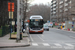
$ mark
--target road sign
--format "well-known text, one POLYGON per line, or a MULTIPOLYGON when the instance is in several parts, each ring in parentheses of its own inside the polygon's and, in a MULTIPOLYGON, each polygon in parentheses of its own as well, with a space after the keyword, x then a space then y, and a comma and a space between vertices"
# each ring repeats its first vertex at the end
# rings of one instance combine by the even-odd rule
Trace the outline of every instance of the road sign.
POLYGON ((9 19, 13 19, 13 12, 9 12, 9 19))
POLYGON ((50 26, 53 26, 53 24, 54 23, 50 22, 50 26))
POLYGON ((52 24, 52 22, 49 23, 52 24))

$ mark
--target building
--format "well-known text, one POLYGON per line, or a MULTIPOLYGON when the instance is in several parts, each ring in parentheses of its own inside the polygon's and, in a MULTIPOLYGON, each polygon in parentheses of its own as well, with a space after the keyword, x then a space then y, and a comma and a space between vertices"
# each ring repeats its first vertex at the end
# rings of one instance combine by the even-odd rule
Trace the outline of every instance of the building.
POLYGON ((51 21, 58 22, 63 22, 71 20, 71 21, 75 21, 75 0, 52 0, 51 3, 51 21))

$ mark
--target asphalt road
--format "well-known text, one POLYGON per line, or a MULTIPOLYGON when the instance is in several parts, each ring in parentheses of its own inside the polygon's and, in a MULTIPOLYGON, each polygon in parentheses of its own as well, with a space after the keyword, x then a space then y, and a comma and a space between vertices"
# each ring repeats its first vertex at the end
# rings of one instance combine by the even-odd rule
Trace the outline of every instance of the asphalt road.
POLYGON ((31 46, 27 47, 11 48, 1 48, 0 50, 75 50, 75 33, 73 32, 62 30, 57 29, 53 28, 49 28, 51 29, 48 31, 44 31, 44 33, 42 34, 30 34, 31 44, 31 46))

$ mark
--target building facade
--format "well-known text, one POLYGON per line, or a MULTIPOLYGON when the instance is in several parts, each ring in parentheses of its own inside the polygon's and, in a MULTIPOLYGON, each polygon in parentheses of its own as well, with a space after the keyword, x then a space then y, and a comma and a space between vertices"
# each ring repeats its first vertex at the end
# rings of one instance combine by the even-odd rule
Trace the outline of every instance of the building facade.
POLYGON ((69 21, 72 20, 70 21, 75 21, 75 0, 52 0, 51 3, 51 21, 58 22, 62 22, 69 21))

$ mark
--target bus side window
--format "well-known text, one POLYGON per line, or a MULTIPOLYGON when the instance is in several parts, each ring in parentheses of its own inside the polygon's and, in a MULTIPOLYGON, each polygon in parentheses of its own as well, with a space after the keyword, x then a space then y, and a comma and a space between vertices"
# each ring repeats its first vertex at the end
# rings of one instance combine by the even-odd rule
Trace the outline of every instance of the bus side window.
POLYGON ((40 21, 41 26, 44 22, 43 20, 40 20, 40 21))

